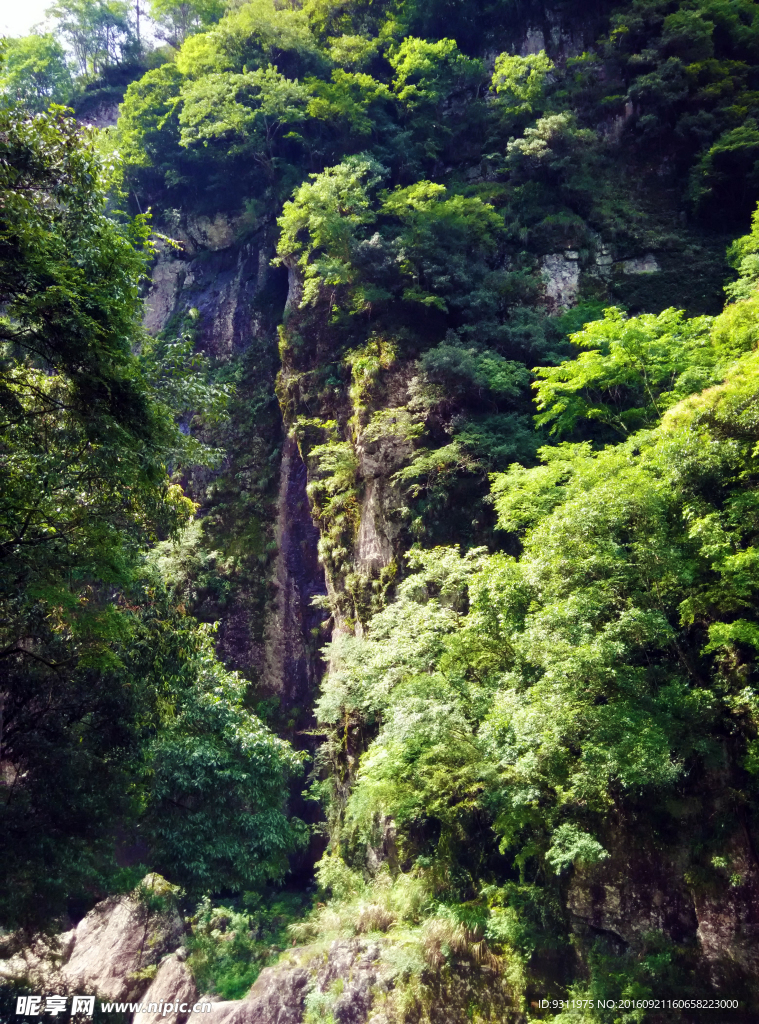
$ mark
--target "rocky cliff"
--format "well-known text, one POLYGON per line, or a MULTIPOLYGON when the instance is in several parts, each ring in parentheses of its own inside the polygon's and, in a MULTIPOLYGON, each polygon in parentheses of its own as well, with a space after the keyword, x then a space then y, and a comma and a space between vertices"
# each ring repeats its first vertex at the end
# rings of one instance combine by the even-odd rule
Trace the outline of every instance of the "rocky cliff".
MULTIPOLYGON (((759 977, 759 863, 733 782, 706 768, 703 794, 681 789, 649 819, 625 782, 597 804, 557 783, 555 816, 550 817, 541 772, 497 837, 514 764, 481 802, 494 753, 471 769, 465 757, 496 722, 484 709, 514 668, 495 656, 507 611, 479 607, 490 632, 463 669, 452 645, 441 670, 433 655, 403 678, 423 690, 395 715, 396 746, 378 747, 388 719, 379 699, 367 714, 347 699, 316 723, 314 709, 321 682, 340 673, 321 653, 330 639, 366 657, 371 621, 398 597, 413 546, 522 555, 520 530, 497 531, 490 475, 533 464, 548 435, 535 433, 532 367, 554 367, 577 354, 568 339, 610 305, 655 315, 670 306, 713 316, 722 309, 728 224, 717 211, 745 221, 746 199, 716 202, 725 181, 751 180, 756 140, 734 125, 755 94, 708 114, 705 107, 750 81, 737 58, 750 20, 695 11, 636 4, 610 21, 608 3, 508 5, 497 18, 488 4, 459 21, 460 5, 418 5, 410 15, 418 40, 392 22, 373 22, 375 3, 310 24, 300 5, 273 5, 260 24, 232 21, 155 77, 157 98, 133 92, 125 106, 126 135, 142 139, 150 158, 132 168, 136 187, 160 202, 164 244, 145 295, 145 326, 156 337, 188 333, 236 393, 224 423, 183 423, 223 453, 216 469, 176 469, 185 489, 199 504, 199 530, 166 558, 190 612, 219 623, 218 653, 251 681, 250 700, 285 737, 316 755, 312 779, 328 806, 330 851, 320 876, 324 898, 278 963, 265 968, 245 999, 215 1002, 215 1019, 234 1024, 526 1021, 536 1017, 542 997, 594 992, 603 977, 629 996, 684 976, 694 997, 707 992, 743 999, 749 1021, 759 977), (404 787, 405 847, 392 817, 371 806, 353 832, 343 825, 363 754, 374 750, 376 777, 408 739, 394 778, 382 777, 373 796, 404 787), (259 133, 261 74, 275 56, 288 76, 275 82, 293 103, 259 133), (552 838, 566 825, 575 844, 556 873, 546 866, 552 838), (434 812, 414 805, 417 761, 427 758, 434 812), (221 114, 212 100, 228 66, 237 68, 221 114), (498 46, 483 52, 480 20, 498 46), (417 733, 429 738, 431 754, 413 749, 417 733), (569 823, 571 814, 594 830, 595 838, 569 823), (460 28, 459 50, 448 37, 449 22, 460 28), (711 174, 712 199, 698 191, 711 174)), ((193 986, 176 936, 144 965, 131 946, 129 969, 115 989, 106 974, 86 976, 103 989, 170 999, 193 986)), ((573 451, 619 441, 595 405, 573 423, 573 451)), ((131 903, 101 904, 79 927, 96 936, 103 920, 142 922, 131 903)), ((391 653, 371 666, 383 696, 397 681, 391 653)), ((294 867, 298 881, 308 885, 324 837, 294 867)), ((471 599, 441 599, 441 616, 464 614, 471 599)), ((62 938, 61 985, 79 961, 62 938)), ((560 765, 583 753, 573 737, 554 757, 560 765)), ((623 405, 626 380, 614 382, 611 404, 623 405)), ((529 740, 536 749, 553 724, 546 720, 529 740)), ((439 579, 424 580, 432 602, 441 597, 439 579)), ((711 379, 699 364, 691 392, 711 379)), ((307 818, 306 803, 293 792, 292 808, 307 818)), ((613 734, 609 761, 628 741, 613 734)), ((578 629, 568 647, 592 643, 578 629)), ((567 483, 558 475, 548 505, 567 483)))
POLYGON ((187 491, 200 503, 205 546, 214 550, 215 593, 224 592, 220 603, 211 586, 195 595, 190 607, 199 617, 220 621, 219 651, 230 666, 240 669, 256 683, 260 697, 278 699, 284 720, 306 724, 321 672, 319 650, 323 637, 324 612, 313 602, 326 593, 323 569, 317 559, 318 536, 306 494, 306 471, 297 448, 282 428, 274 391, 276 369, 276 327, 283 309, 282 277, 270 265, 273 253, 271 232, 262 229, 245 242, 240 223, 222 213, 212 217, 178 216, 163 227, 171 242, 161 247, 145 297, 145 328, 153 335, 170 337, 190 325, 197 348, 211 358, 213 367, 232 374, 237 384, 229 419, 220 427, 201 427, 207 440, 224 451, 222 464, 216 471, 198 471, 184 480, 187 491))
MULTIPOLYGON (((233 576, 232 598, 221 611, 220 651, 234 664, 248 670, 261 695, 276 694, 289 725, 312 725, 311 710, 324 669, 319 649, 330 636, 361 634, 371 615, 382 607, 403 570, 404 554, 417 536, 429 543, 488 538, 491 524, 485 515, 473 523, 484 489, 484 467, 460 462, 452 468, 464 477, 464 485, 454 483, 446 463, 456 422, 472 411, 471 396, 445 394, 419 349, 405 355, 377 331, 359 348, 344 345, 324 299, 309 308, 302 304, 304 282, 297 267, 290 266, 288 292, 270 263, 274 248, 263 238, 241 244, 226 219, 216 217, 174 232, 185 248, 165 253, 157 264, 146 302, 146 325, 153 331, 169 330, 193 309, 199 345, 221 363, 248 358, 265 416, 250 428, 251 447, 266 451, 271 474, 261 524, 271 552, 265 563, 266 603, 250 601, 250 577, 233 576), (273 357, 276 321, 283 316, 278 359, 273 357), (420 458, 427 460, 421 473, 412 472, 420 458)), ((721 992, 736 992, 747 1000, 759 970, 755 953, 759 924, 759 869, 743 831, 735 832, 730 899, 683 883, 681 867, 687 852, 674 841, 655 855, 633 823, 619 821, 603 839, 612 856, 598 866, 576 870, 564 895, 563 913, 573 934, 579 971, 598 937, 632 958, 650 955, 654 935, 670 943, 721 992)), ((401 938, 393 933, 369 942, 359 934, 296 947, 278 966, 265 969, 245 1000, 216 1004, 226 1024, 311 1021, 316 1011, 344 1024, 394 1020, 401 938)), ((660 261, 652 252, 631 256, 600 240, 589 253, 567 250, 547 255, 535 264, 536 308, 543 315, 562 316, 590 285, 610 301, 615 287, 662 275, 660 261)), ((426 992, 433 1021, 456 1021, 463 1012, 452 991, 462 985, 490 993, 492 1020, 524 1019, 506 987, 489 975, 488 964, 467 965, 451 990, 441 976, 439 993, 426 992)), ((227 463, 216 480, 205 480, 204 514, 213 523, 233 470, 246 453, 230 435, 227 463)), ((171 989, 189 984, 178 960, 168 958, 153 983, 170 999, 171 989)), ((349 783, 365 741, 346 723, 344 763, 349 783)), ((244 551, 248 535, 244 517, 234 520, 226 542, 244 551)), ((566 967, 548 962, 534 968, 553 985, 566 967)), ((384 850, 368 868, 375 875, 389 856, 384 850)))

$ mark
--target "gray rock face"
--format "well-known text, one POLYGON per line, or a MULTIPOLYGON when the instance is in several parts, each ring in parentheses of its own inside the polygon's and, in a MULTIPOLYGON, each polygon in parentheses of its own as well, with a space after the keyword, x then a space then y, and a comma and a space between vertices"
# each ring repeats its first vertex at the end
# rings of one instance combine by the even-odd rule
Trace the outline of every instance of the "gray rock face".
POLYGON ((160 1020, 168 1024, 184 1024, 192 1014, 192 1008, 197 1002, 198 994, 194 979, 186 965, 175 955, 171 955, 162 962, 156 975, 149 987, 142 997, 143 1006, 170 1004, 177 1008, 166 1014, 161 1011, 134 1013, 134 1024, 157 1024, 160 1020), (186 1007, 185 1012, 181 1010, 182 1004, 186 1007))
POLYGON ((383 988, 384 974, 381 964, 382 945, 378 942, 353 939, 336 941, 332 944, 327 957, 317 974, 309 998, 317 1005, 327 996, 328 1007, 338 1024, 363 1024, 368 1019, 378 990, 383 988))
POLYGON ((71 954, 60 975, 64 987, 70 991, 95 992, 103 998, 113 1000, 131 999, 145 986, 139 973, 158 963, 162 955, 177 946, 183 933, 183 925, 176 908, 172 907, 161 913, 155 913, 131 897, 116 897, 99 904, 81 921, 75 930, 71 954))
POLYGON ((404 406, 408 391, 406 380, 389 381, 390 398, 399 405, 387 407, 378 427, 376 418, 359 431, 356 446, 359 474, 364 484, 359 530, 356 541, 355 562, 360 571, 369 572, 387 567, 397 554, 397 540, 401 527, 392 514, 403 504, 402 492, 392 481, 393 474, 405 464, 413 453, 413 444, 407 435, 412 419, 404 406))
POLYGON ((164 908, 156 911, 136 895, 113 897, 101 902, 72 930, 54 939, 39 943, 0 963, 0 979, 27 983, 37 991, 46 992, 95 994, 104 1000, 131 1000, 139 996, 148 984, 150 968, 158 964, 164 955, 177 947, 185 929, 173 901, 170 888, 160 876, 150 874, 141 887, 164 897, 164 908))
POLYGON ((649 253, 645 256, 622 261, 621 266, 622 273, 626 275, 642 275, 658 273, 661 269, 654 255, 649 253))
POLYGON ((735 974, 759 979, 759 868, 750 850, 738 840, 729 847, 732 877, 730 884, 724 886, 722 891, 704 889, 693 893, 695 911, 698 922, 697 937, 713 982, 726 988, 735 974))
MULTIPOLYGON (((265 228, 256 238, 242 243, 237 240, 239 220, 220 214, 209 217, 189 215, 169 210, 161 228, 179 247, 164 245, 154 266, 150 288, 145 299, 143 325, 154 336, 165 330, 178 332, 189 317, 198 348, 219 362, 229 361, 252 349, 266 353, 276 352, 276 324, 282 311, 271 312, 272 298, 284 302, 284 270, 278 283, 270 264, 273 253, 265 228)), ((278 552, 272 580, 272 597, 261 637, 258 607, 244 585, 236 581, 227 600, 216 646, 227 665, 260 678, 265 691, 279 696, 283 708, 308 706, 323 669, 318 650, 323 638, 318 634, 326 614, 312 605, 312 599, 326 593, 324 572, 318 561, 319 533, 313 522, 306 492, 306 471, 294 442, 285 438, 280 465, 280 485, 275 527, 278 552)), ((195 468, 189 486, 201 501, 212 492, 217 472, 195 468)), ((270 375, 273 400, 276 366, 263 370, 270 375)), ((277 439, 267 435, 264 441, 274 447, 277 439)), ((251 486, 246 477, 240 489, 251 486)))
POLYGON ((380 569, 389 565, 394 555, 393 541, 387 528, 389 524, 383 501, 383 479, 376 477, 368 479, 362 504, 360 524, 356 545, 356 564, 364 570, 380 569))
POLYGON ((5 957, 0 960, 0 985, 7 983, 23 984, 34 992, 57 993, 63 990, 59 972, 60 966, 69 956, 73 945, 74 929, 53 938, 40 938, 31 945, 21 949, 8 950, 5 957))
POLYGON ((594 930, 615 936, 626 945, 632 945, 649 931, 661 930, 677 940, 696 931, 696 917, 689 893, 673 883, 677 873, 676 865, 660 861, 639 861, 620 850, 618 855, 594 868, 576 870, 568 895, 568 908, 575 917, 594 930))
POLYGON ((214 1005, 212 1024, 300 1024, 304 1012, 306 995, 309 982, 309 971, 302 967, 283 967, 277 966, 263 971, 245 1000, 214 1005))
POLYGON ((120 113, 119 103, 111 101, 104 101, 93 107, 81 116, 78 120, 81 125, 101 129, 116 126, 120 113))
POLYGON ((276 537, 278 549, 274 575, 275 593, 272 612, 267 625, 265 683, 272 691, 280 693, 286 706, 302 705, 316 689, 323 669, 323 664, 318 654, 307 642, 321 627, 326 613, 313 605, 313 599, 326 594, 324 571, 318 560, 319 532, 313 521, 306 491, 306 469, 294 440, 288 436, 284 442, 280 467, 280 488, 277 509, 276 537))
POLYGON ((624 843, 624 836, 620 834, 608 860, 596 866, 576 870, 569 887, 567 903, 577 926, 618 939, 625 946, 635 949, 647 933, 660 931, 678 943, 697 938, 704 972, 727 994, 735 978, 756 979, 759 975, 759 866, 745 837, 738 833, 726 844, 725 851, 731 875, 715 876, 708 885, 688 882, 685 866, 688 862, 687 849, 672 849, 669 856, 653 856, 624 843))
POLYGON ((359 939, 335 940, 328 948, 308 947, 295 951, 283 962, 262 972, 245 1001, 214 1004, 213 1024, 301 1024, 307 1011, 324 1016, 329 1013, 338 1024, 366 1024, 376 996, 385 986, 381 959, 382 947, 380 943, 359 939))
POLYGON ((174 311, 181 282, 186 272, 186 264, 178 259, 167 259, 157 263, 153 270, 151 287, 144 303, 143 325, 150 334, 156 335, 164 329, 174 311))
POLYGON ((154 335, 165 329, 173 317, 180 318, 191 310, 198 310, 194 326, 201 347, 212 356, 223 360, 246 348, 251 338, 258 336, 263 328, 253 307, 253 300, 264 285, 269 271, 270 254, 266 246, 251 243, 233 247, 234 233, 223 246, 218 221, 209 221, 208 231, 203 234, 194 221, 183 228, 182 224, 166 229, 180 242, 181 248, 163 251, 153 269, 151 285, 145 300, 144 327, 154 335), (195 244, 200 237, 205 241, 204 245, 195 244))
POLYGON ((577 251, 567 250, 566 252, 547 255, 542 259, 542 273, 545 291, 546 303, 551 312, 560 312, 569 308, 575 304, 579 293, 580 275, 580 270, 577 251))
POLYGON ((188 232, 192 238, 198 245, 211 251, 217 251, 228 248, 234 244, 237 227, 237 223, 226 215, 218 212, 213 219, 205 216, 198 216, 190 215, 187 222, 188 232))

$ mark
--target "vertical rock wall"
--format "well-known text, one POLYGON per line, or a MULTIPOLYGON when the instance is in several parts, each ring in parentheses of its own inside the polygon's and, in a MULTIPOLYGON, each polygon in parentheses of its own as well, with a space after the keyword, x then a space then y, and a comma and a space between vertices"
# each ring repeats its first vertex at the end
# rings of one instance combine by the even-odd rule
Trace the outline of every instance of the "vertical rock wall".
POLYGON ((276 533, 277 551, 274 576, 275 594, 266 629, 266 664, 264 681, 268 688, 280 694, 284 705, 291 709, 307 710, 320 681, 322 667, 318 651, 320 645, 325 614, 322 608, 314 602, 327 594, 323 569, 318 560, 319 532, 313 521, 306 492, 307 472, 295 441, 288 436, 283 444, 280 468, 280 488, 277 509, 276 533))
POLYGON ((271 241, 265 232, 242 243, 236 242, 236 225, 222 214, 212 218, 191 216, 163 229, 179 243, 177 248, 166 246, 156 262, 145 301, 144 327, 154 336, 164 332, 171 337, 190 322, 197 344, 214 362, 244 365, 251 380, 247 390, 239 389, 238 419, 250 417, 244 433, 234 431, 210 443, 228 446, 226 463, 220 473, 196 472, 186 486, 201 505, 199 516, 224 518, 230 503, 245 493, 266 487, 261 470, 279 482, 277 491, 272 486, 266 520, 257 531, 264 534, 256 552, 246 533, 253 524, 246 522, 244 500, 240 500, 243 518, 227 527, 226 547, 263 564, 274 543, 277 551, 260 572, 268 573, 269 603, 253 600, 250 583, 237 576, 229 577, 230 599, 220 612, 219 651, 226 662, 255 679, 261 696, 278 696, 283 717, 303 724, 303 711, 311 706, 321 673, 320 649, 325 612, 312 604, 314 598, 326 593, 324 574, 318 560, 318 531, 311 518, 306 489, 306 471, 294 441, 284 438, 279 419, 246 407, 246 393, 252 393, 260 407, 262 394, 276 410, 274 384, 277 365, 277 324, 281 318, 284 296, 272 289, 271 241))

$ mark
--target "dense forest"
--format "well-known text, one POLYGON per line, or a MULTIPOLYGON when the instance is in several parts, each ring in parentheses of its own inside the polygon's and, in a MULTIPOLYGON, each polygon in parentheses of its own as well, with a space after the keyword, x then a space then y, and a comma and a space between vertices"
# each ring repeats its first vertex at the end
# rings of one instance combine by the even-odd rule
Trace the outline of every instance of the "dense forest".
POLYGON ((366 1007, 343 1001, 343 977, 306 993, 302 1024, 750 1022, 759 1012, 759 80, 759 7, 751 0, 191 0, 60 0, 44 30, 1 42, 0 81, 0 939, 60 933, 107 896, 131 891, 150 870, 171 883, 186 920, 188 963, 201 992, 236 1000, 288 949, 326 950, 337 940, 371 937, 384 972, 366 1007), (738 1009, 699 1010, 699 1002, 729 998, 738 1009))

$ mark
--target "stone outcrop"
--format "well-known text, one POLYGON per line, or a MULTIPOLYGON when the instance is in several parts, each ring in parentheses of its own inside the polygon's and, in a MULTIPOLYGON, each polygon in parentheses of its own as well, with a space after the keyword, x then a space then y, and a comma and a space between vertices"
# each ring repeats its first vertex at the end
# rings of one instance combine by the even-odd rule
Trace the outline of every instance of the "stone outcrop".
POLYGON ((200 347, 215 358, 223 360, 244 349, 265 327, 254 308, 254 299, 265 284, 269 268, 269 253, 263 242, 245 244, 236 249, 225 246, 198 250, 180 226, 171 232, 178 237, 179 249, 164 249, 153 270, 151 285, 145 299, 144 327, 152 334, 158 334, 168 326, 172 319, 178 322, 192 310, 196 310, 193 323, 200 347))
POLYGON ((609 835, 611 856, 599 865, 575 869, 567 894, 567 907, 573 918, 576 932, 603 936, 633 950, 641 948, 647 936, 659 931, 677 944, 691 944, 697 949, 704 973, 716 987, 726 993, 740 979, 756 979, 759 975, 759 866, 745 837, 738 832, 726 846, 725 868, 715 870, 712 878, 691 878, 685 870, 688 860, 687 847, 674 847, 668 852, 625 842, 625 833, 621 830, 609 835))
POLYGON ((239 221, 222 213, 218 213, 212 218, 205 216, 190 215, 187 219, 187 230, 190 236, 200 247, 214 252, 229 248, 234 244, 239 225, 239 221))
POLYGON ((562 312, 575 304, 578 296, 580 283, 580 276, 579 253, 573 250, 567 250, 563 253, 555 253, 544 256, 541 265, 547 308, 553 313, 562 312))
MULTIPOLYGON (((18 983, 47 994, 93 994, 105 1001, 139 1001, 146 1011, 134 1015, 133 1024, 189 1024, 200 1019, 215 1024, 302 1024, 309 1019, 331 1019, 337 1024, 386 1024, 397 1019, 398 946, 392 933, 361 935, 292 948, 274 965, 264 969, 244 1000, 220 1001, 200 993, 185 961, 182 922, 173 901, 172 889, 159 876, 149 876, 135 895, 111 898, 97 905, 73 930, 0 961, 0 980, 18 983), (213 1009, 203 1017, 192 1011, 197 1003, 211 1001, 213 1009)), ((598 935, 631 950, 640 949, 647 936, 658 931, 680 943, 697 938, 704 970, 724 992, 733 980, 759 975, 759 868, 738 835, 728 854, 731 876, 694 886, 684 878, 676 847, 670 857, 652 857, 644 847, 612 846, 610 857, 599 865, 575 870, 568 887, 567 906, 573 918, 579 954, 598 935)), ((430 1019, 464 1024, 469 1003, 468 986, 480 984, 464 972, 456 989, 432 980, 428 994, 439 1006, 430 1019)), ((493 1020, 513 1021, 507 982, 493 978, 487 983, 497 1012, 493 1020)), ((377 861, 393 860, 394 835, 387 828, 383 852, 372 852, 377 861)))
POLYGON ((392 481, 393 475, 406 464, 413 454, 414 446, 404 432, 406 387, 395 385, 393 399, 400 404, 386 408, 386 416, 381 429, 374 429, 372 424, 358 432, 356 447, 359 474, 363 484, 363 492, 359 528, 356 541, 355 562, 358 568, 365 573, 388 567, 398 553, 399 524, 392 515, 403 503, 401 492, 392 481))
POLYGON ((23 985, 43 994, 94 994, 99 1000, 139 1002, 145 1010, 133 1014, 133 1024, 183 1024, 202 1019, 214 1024, 300 1024, 309 1016, 330 1017, 338 1024, 379 1024, 381 1008, 394 986, 395 969, 387 958, 388 939, 359 936, 290 949, 276 965, 264 969, 244 1000, 222 1001, 200 993, 186 962, 182 921, 173 902, 172 889, 158 876, 149 876, 134 895, 107 899, 96 906, 74 929, 53 939, 42 941, 6 960, 0 960, 0 980, 23 985), (202 1015, 192 1011, 197 1004, 212 1002, 212 1010, 202 1015), (149 909, 158 897, 164 903, 160 909, 149 909), (154 894, 146 902, 145 892, 154 894))
POLYGON ((186 275, 186 264, 178 259, 162 259, 154 266, 150 290, 145 299, 144 306, 143 325, 150 335, 155 335, 165 328, 174 311, 180 287, 186 275))
POLYGON ((644 256, 623 260, 620 265, 621 272, 626 275, 642 275, 659 273, 661 269, 654 255, 649 253, 644 256))
POLYGON ((159 875, 149 875, 133 894, 110 898, 100 903, 73 929, 53 939, 41 940, 0 963, 0 980, 29 985, 34 991, 95 994, 105 1000, 130 1000, 138 997, 149 983, 151 976, 163 957, 178 946, 185 930, 174 901, 173 890, 159 875))
POLYGON ((177 945, 183 933, 183 923, 175 907, 170 902, 165 909, 157 912, 134 897, 115 897, 100 904, 81 921, 75 930, 72 951, 61 973, 61 981, 68 991, 95 991, 104 998, 118 1000, 133 998, 142 987, 146 970, 158 964, 162 956, 177 945))
POLYGON ((391 974, 382 961, 383 945, 377 941, 356 938, 333 941, 328 947, 305 947, 288 954, 278 965, 263 970, 247 997, 241 1001, 214 1004, 213 1024, 300 1024, 309 1010, 320 1019, 329 1019, 328 1014, 338 1024, 366 1024, 379 997, 392 985, 391 974))
POLYGON ((570 884, 567 900, 568 909, 578 922, 599 933, 614 937, 626 946, 634 945, 649 932, 660 930, 678 941, 695 932, 697 921, 692 899, 686 888, 677 882, 677 865, 662 858, 654 860, 637 858, 633 850, 621 850, 597 867, 576 870, 570 884))
POLYGON ((198 994, 194 979, 186 964, 175 953, 163 960, 154 979, 142 997, 143 1006, 155 1004, 159 1006, 169 1004, 177 1008, 166 1014, 162 1010, 150 1011, 135 1015, 136 1024, 157 1024, 162 1021, 166 1024, 184 1024, 192 1014, 191 1008, 198 1002, 198 994), (183 1004, 188 1008, 185 1012, 180 1011, 183 1004))
POLYGON ((693 903, 698 924, 697 935, 700 948, 714 984, 727 989, 735 976, 744 976, 756 980, 759 976, 759 868, 751 844, 745 844, 738 839, 729 850, 731 880, 724 879, 719 887, 701 889, 693 892, 693 903))
POLYGON ((387 942, 360 937, 301 947, 287 952, 279 963, 263 970, 245 999, 224 1002, 198 993, 194 979, 185 961, 181 922, 173 906, 158 913, 148 911, 132 896, 103 901, 73 930, 53 940, 43 942, 8 961, 0 961, 0 979, 24 984, 41 993, 92 994, 105 1001, 139 1001, 145 1010, 134 1014, 133 1024, 181 1024, 200 1019, 216 1024, 302 1024, 309 1010, 329 1012, 337 1024, 366 1024, 382 997, 393 988, 393 969, 382 959, 387 942), (213 1009, 202 1016, 193 1012, 194 1005, 211 1001, 213 1009), (166 956, 167 944, 177 951, 166 956))
POLYGON ((77 119, 82 126, 100 129, 116 126, 120 113, 119 103, 112 100, 105 100, 79 112, 77 119))

